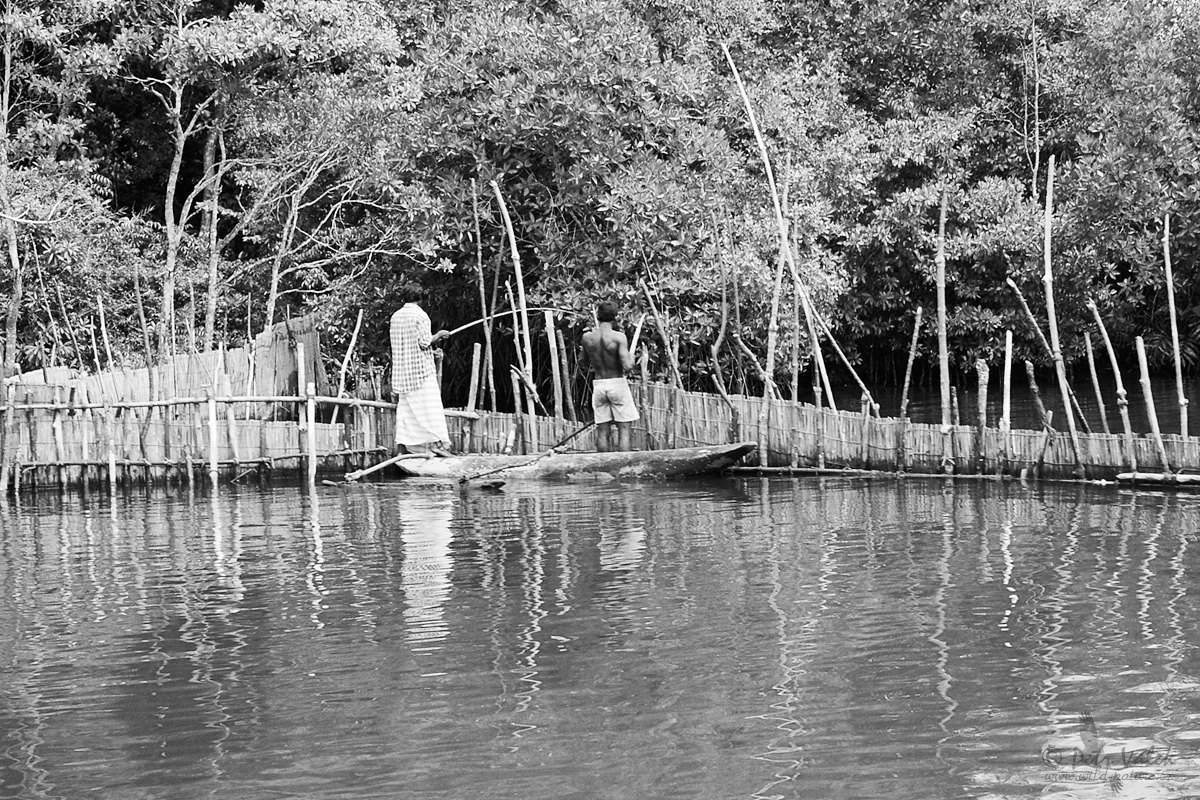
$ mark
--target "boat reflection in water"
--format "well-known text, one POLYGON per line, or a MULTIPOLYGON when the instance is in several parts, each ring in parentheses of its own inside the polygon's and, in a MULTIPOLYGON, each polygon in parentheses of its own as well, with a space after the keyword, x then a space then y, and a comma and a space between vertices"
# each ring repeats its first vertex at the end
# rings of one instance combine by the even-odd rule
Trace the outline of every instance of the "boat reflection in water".
POLYGON ((1200 495, 916 480, 752 479, 524 484, 495 492, 421 481, 343 487, 232 489, 215 496, 143 495, 37 500, 37 506, 0 507, 0 797, 485 797, 501 798, 616 797, 1182 797, 1200 794, 1200 546, 1200 495))

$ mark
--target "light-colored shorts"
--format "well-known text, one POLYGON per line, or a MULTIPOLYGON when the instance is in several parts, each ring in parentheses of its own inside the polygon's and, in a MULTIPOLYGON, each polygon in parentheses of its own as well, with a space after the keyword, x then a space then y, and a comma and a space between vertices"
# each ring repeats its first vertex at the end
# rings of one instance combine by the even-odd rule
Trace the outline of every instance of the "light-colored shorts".
POLYGON ((621 378, 598 379, 593 382, 592 406, 596 423, 601 424, 611 422, 633 422, 640 418, 627 379, 621 378))

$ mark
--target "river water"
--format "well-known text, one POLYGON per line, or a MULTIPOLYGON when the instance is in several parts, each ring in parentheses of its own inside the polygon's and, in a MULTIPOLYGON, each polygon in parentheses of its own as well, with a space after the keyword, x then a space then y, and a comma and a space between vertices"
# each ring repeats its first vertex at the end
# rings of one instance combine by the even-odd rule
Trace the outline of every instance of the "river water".
POLYGON ((909 480, 729 478, 681 483, 511 485, 493 493, 415 481, 343 487, 223 489, 218 496, 166 494, 39 498, 0 513, 0 798, 873 798, 1184 797, 1200 795, 1200 495, 1125 492, 1114 488, 909 480))

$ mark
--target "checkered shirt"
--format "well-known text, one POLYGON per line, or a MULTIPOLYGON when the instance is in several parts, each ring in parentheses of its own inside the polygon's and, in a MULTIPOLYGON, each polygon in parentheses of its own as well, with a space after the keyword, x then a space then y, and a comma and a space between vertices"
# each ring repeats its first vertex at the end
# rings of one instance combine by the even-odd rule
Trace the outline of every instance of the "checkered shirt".
POLYGON ((398 394, 406 394, 420 387, 426 377, 432 374, 435 369, 431 345, 431 322, 429 316, 417 305, 409 302, 393 314, 390 323, 390 337, 392 357, 392 390, 398 394))

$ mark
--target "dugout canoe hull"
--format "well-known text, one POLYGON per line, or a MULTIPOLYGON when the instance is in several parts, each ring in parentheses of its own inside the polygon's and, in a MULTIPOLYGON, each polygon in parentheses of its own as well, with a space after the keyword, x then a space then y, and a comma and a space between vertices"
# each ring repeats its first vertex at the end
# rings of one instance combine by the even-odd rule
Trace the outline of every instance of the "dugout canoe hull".
POLYGON ((754 442, 741 442, 735 444, 648 451, 598 453, 562 453, 514 456, 480 454, 397 462, 396 468, 403 476, 451 479, 494 478, 506 481, 521 480, 559 480, 583 477, 640 478, 659 479, 700 475, 718 472, 735 464, 757 448, 754 442))

